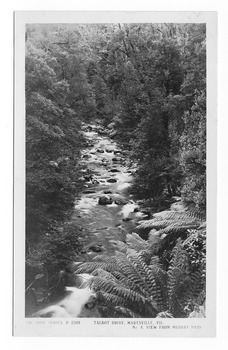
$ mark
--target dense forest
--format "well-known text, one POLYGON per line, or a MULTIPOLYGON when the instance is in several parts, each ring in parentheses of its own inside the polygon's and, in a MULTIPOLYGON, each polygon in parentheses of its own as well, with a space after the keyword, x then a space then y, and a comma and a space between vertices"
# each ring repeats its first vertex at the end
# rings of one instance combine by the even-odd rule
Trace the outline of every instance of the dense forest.
POLYGON ((92 276, 89 280, 90 287, 97 293, 96 306, 101 317, 201 317, 205 314, 206 216, 206 28, 204 24, 131 24, 31 24, 26 27, 26 221, 26 299, 41 304, 58 296, 67 284, 71 273, 69 262, 80 262, 73 271, 74 275, 85 273, 92 276), (80 197, 85 185, 84 167, 82 160, 83 152, 89 145, 84 132, 95 124, 98 130, 116 143, 127 157, 133 178, 129 192, 136 203, 147 215, 147 219, 140 221, 135 229, 127 233, 125 239, 116 243, 116 254, 83 261, 79 258, 83 249, 86 231, 79 221, 71 219, 75 209, 75 201, 80 197), (178 203, 181 210, 172 210, 172 204, 178 203))

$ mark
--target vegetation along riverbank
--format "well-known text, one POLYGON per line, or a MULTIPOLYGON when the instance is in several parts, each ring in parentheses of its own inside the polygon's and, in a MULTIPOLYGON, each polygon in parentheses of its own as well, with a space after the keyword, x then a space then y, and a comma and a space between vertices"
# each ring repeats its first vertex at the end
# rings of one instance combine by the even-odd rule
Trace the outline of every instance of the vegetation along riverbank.
POLYGON ((31 24, 26 27, 26 284, 26 317, 148 317, 205 317, 206 249, 206 30, 204 24, 144 24, 31 24))

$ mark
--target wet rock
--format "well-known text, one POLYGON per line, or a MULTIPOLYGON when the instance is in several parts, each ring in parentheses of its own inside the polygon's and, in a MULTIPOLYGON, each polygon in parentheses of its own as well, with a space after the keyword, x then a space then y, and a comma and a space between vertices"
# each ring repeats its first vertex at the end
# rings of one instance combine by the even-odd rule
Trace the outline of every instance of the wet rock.
POLYGON ((115 162, 119 162, 123 161, 123 158, 119 157, 116 157, 112 158, 112 161, 115 162))
POLYGON ((106 196, 103 196, 99 198, 98 203, 99 205, 103 205, 112 204, 112 199, 106 196))
POLYGON ((99 181, 95 179, 93 181, 92 179, 92 184, 99 184, 99 181))
POLYGON ((92 180, 93 176, 92 178, 92 175, 84 175, 84 180, 88 182, 92 180))
POLYGON ((118 155, 122 154, 122 151, 118 150, 114 150, 114 152, 113 153, 118 155))
POLYGON ((85 131, 88 132, 89 132, 93 131, 93 127, 90 125, 86 125, 84 128, 85 131))
POLYGON ((104 153, 104 150, 102 149, 97 149, 96 152, 100 153, 104 153))
POLYGON ((141 210, 142 213, 146 215, 150 216, 151 212, 151 209, 149 208, 145 208, 141 210))
POLYGON ((91 155, 85 154, 81 157, 84 159, 88 159, 90 156, 91 155))
POLYGON ((132 218, 126 217, 127 218, 123 218, 122 221, 126 222, 132 220, 132 218))
POLYGON ((110 169, 110 172, 117 173, 115 172, 120 172, 120 170, 113 168, 114 169, 110 169))
POLYGON ((117 179, 113 178, 111 178, 107 180, 107 182, 112 183, 118 182, 117 181, 117 179))
POLYGON ((94 252, 98 253, 103 251, 102 247, 103 246, 99 244, 97 245, 91 246, 89 249, 94 252))
POLYGON ((106 149, 105 151, 108 153, 112 153, 114 151, 111 149, 106 149))
POLYGON ((147 240, 148 238, 149 233, 151 230, 151 228, 143 228, 139 225, 134 228, 134 233, 135 231, 138 235, 139 234, 140 237, 147 240))
POLYGON ((105 193, 103 194, 111 194, 113 192, 109 190, 107 190, 103 192, 105 193))
POLYGON ((139 208, 137 207, 135 208, 134 209, 135 214, 136 213, 139 212, 139 208))
POLYGON ((114 202, 115 204, 120 205, 125 205, 129 202, 127 200, 123 199, 116 199, 114 202))

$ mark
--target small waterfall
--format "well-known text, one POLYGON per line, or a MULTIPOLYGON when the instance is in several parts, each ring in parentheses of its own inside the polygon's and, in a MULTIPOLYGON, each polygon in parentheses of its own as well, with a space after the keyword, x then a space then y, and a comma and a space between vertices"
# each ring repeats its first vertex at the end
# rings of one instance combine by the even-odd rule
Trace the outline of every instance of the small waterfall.
POLYGON ((77 276, 76 283, 79 287, 66 287, 67 295, 59 302, 55 304, 49 306, 39 311, 34 315, 35 317, 60 318, 65 318, 88 317, 99 317, 98 311, 96 309, 96 295, 89 286, 89 281, 92 276, 87 274, 82 274, 77 276))

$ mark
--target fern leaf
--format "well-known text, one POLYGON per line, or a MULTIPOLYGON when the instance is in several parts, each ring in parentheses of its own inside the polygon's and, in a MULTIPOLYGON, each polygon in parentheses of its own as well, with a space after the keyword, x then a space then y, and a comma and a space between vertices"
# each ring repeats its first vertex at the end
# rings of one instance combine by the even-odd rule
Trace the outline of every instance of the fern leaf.
POLYGON ((148 249, 148 245, 147 241, 143 240, 138 234, 133 232, 134 233, 128 234, 126 236, 126 242, 128 247, 133 249, 139 252, 142 250, 148 249))

